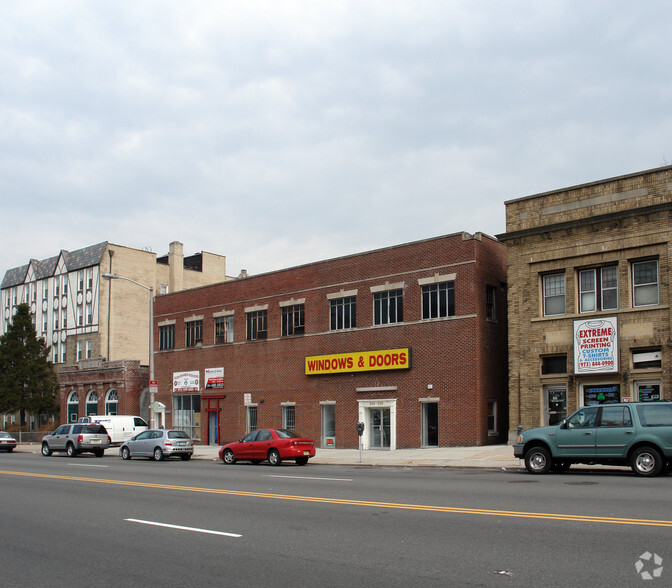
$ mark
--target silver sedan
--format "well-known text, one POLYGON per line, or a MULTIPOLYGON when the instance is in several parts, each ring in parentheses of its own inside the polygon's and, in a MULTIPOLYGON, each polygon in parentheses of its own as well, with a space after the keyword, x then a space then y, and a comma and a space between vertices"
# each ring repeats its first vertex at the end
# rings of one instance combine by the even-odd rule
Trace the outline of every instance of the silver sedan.
POLYGON ((133 457, 146 457, 159 461, 172 456, 178 456, 185 462, 193 456, 193 442, 187 433, 181 430, 150 430, 142 432, 122 444, 120 448, 120 455, 122 459, 129 460, 133 457))

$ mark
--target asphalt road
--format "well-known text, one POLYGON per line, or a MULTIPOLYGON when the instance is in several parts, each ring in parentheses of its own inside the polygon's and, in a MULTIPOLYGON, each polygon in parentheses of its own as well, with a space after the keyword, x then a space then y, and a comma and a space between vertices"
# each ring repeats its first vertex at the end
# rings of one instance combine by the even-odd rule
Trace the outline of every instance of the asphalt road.
POLYGON ((584 470, 540 477, 518 472, 469 469, 321 466, 222 464, 208 461, 124 462, 114 457, 69 457, 14 453, 0 455, 0 583, 4 586, 245 586, 609 586, 671 586, 672 578, 672 477, 641 479, 624 470, 592 472, 584 470), (657 567, 660 576, 645 582, 637 572, 654 574, 657 567))

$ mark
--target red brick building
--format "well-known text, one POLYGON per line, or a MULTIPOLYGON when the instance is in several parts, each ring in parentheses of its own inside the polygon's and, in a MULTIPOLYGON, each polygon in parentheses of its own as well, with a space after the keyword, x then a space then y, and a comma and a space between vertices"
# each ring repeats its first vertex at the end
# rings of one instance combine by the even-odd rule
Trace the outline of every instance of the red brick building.
POLYGON ((364 422, 363 448, 388 449, 428 446, 467 446, 506 442, 508 424, 506 286, 506 246, 488 235, 459 233, 324 261, 161 296, 154 303, 156 401, 165 405, 165 426, 183 428, 206 444, 220 444, 237 439, 253 428, 288 427, 314 438, 321 447, 358 448, 357 422, 364 422))

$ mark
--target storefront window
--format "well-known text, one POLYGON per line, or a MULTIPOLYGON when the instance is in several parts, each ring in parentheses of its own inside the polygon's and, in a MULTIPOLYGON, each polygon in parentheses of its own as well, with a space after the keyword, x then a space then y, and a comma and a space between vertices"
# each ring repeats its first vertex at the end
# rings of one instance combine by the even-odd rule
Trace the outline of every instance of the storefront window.
POLYGON ((173 428, 183 430, 193 438, 198 438, 200 434, 200 395, 175 395, 173 398, 173 428))
POLYGON ((612 385, 597 385, 585 386, 583 387, 584 399, 584 405, 594 405, 620 402, 620 384, 614 384, 612 385))

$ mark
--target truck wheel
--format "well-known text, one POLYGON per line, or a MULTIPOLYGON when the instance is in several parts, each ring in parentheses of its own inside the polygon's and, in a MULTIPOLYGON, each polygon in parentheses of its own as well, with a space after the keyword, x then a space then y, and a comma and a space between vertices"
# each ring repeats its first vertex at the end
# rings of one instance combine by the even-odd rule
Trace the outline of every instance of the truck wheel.
POLYGON ((652 447, 644 446, 636 449, 633 453, 631 459, 631 468, 637 475, 644 476, 657 476, 662 472, 664 464, 660 453, 652 447))
POLYGON ((47 443, 43 443, 41 448, 41 452, 43 456, 48 457, 52 455, 52 452, 49 447, 47 443))
POLYGON ((525 455, 525 466, 529 473, 536 474, 546 474, 551 470, 553 463, 549 451, 543 447, 534 447, 529 449, 525 455))
POLYGON ((66 448, 66 452, 69 457, 73 457, 77 456, 78 452, 77 451, 72 443, 69 443, 66 448))

